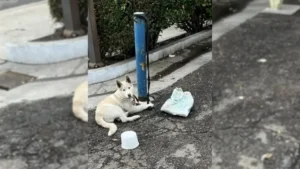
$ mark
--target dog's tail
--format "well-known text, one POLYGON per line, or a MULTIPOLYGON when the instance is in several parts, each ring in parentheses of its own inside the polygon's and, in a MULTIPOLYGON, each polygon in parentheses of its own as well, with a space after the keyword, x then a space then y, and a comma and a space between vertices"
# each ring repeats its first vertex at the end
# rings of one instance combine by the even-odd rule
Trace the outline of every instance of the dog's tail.
POLYGON ((81 102, 75 101, 74 100, 72 107, 73 113, 75 116, 76 117, 81 120, 85 122, 88 122, 88 113, 84 110, 84 106, 81 102))
POLYGON ((113 123, 109 123, 104 120, 103 117, 100 116, 99 118, 99 116, 95 118, 96 121, 98 125, 100 125, 105 128, 108 128, 109 129, 108 136, 110 136, 114 134, 117 130, 117 126, 113 123))

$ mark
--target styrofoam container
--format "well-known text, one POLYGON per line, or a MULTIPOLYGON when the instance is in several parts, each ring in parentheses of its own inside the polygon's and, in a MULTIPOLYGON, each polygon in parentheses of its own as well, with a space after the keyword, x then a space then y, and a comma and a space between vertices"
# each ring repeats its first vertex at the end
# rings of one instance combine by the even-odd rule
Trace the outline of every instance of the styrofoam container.
POLYGON ((122 133, 121 136, 121 147, 124 149, 134 149, 138 147, 139 145, 139 144, 136 132, 132 131, 126 131, 122 133))

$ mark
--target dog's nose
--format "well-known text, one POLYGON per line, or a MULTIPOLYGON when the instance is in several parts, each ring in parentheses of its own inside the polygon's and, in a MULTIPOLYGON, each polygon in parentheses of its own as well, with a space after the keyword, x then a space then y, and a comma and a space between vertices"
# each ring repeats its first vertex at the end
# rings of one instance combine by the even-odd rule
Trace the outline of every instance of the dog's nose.
POLYGON ((128 97, 131 98, 131 94, 128 94, 128 97))

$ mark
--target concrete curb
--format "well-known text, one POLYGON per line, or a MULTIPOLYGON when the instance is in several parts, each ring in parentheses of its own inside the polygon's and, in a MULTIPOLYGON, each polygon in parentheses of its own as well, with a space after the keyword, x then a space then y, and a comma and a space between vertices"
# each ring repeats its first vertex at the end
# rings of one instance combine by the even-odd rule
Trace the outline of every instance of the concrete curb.
POLYGON ((12 104, 16 104, 24 102, 29 102, 58 97, 72 96, 74 92, 74 89, 81 83, 87 80, 87 75, 82 75, 84 76, 80 76, 62 79, 58 79, 50 81, 44 81, 32 83, 28 83, 24 85, 18 87, 12 90, 8 91, 1 91, 0 89, 0 109, 10 105, 12 104))
POLYGON ((214 24, 212 28, 213 32, 212 41, 213 42, 217 40, 222 36, 235 28, 241 24, 252 18, 256 15, 262 12, 262 10, 266 8, 269 4, 269 2, 264 0, 254 0, 248 4, 243 10, 237 13, 226 17, 222 19, 215 23, 214 24))
POLYGON ((216 22, 224 18, 233 14, 238 13, 244 9, 252 0, 242 0, 244 1, 238 0, 230 0, 222 2, 223 1, 213 0, 212 3, 212 10, 214 11, 212 15, 213 22, 216 22))
POLYGON ((46 64, 55 63, 72 59, 83 57, 88 55, 88 45, 87 36, 82 36, 82 37, 46 42, 38 42, 16 43, 8 43, 1 45, 0 50, 0 59, 18 63, 29 64, 46 64))
POLYGON ((262 13, 280 14, 283 15, 292 15, 297 12, 300 8, 300 5, 296 5, 282 4, 281 7, 282 8, 278 10, 274 9, 268 7, 263 10, 262 13))
MULTIPOLYGON (((88 80, 89 84, 93 84, 102 82, 113 79, 119 77, 136 69, 136 65, 135 60, 136 59, 132 58, 127 60, 105 67, 96 69, 92 69, 88 70, 88 80)), ((158 48, 152 51, 150 51, 149 57, 150 63, 154 62, 167 56, 170 54, 174 53, 176 51, 184 49, 187 47, 192 45, 204 39, 208 38, 212 36, 212 30, 207 30, 209 31, 205 31, 197 33, 179 40, 164 46, 158 48)))

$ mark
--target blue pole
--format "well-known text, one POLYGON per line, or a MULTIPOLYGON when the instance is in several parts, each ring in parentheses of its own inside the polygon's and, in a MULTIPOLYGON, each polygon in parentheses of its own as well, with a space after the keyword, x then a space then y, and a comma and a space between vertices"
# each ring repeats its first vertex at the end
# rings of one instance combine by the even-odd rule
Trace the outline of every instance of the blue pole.
POLYGON ((134 30, 135 44, 136 64, 136 68, 137 84, 139 100, 144 101, 148 100, 147 99, 147 88, 146 69, 146 38, 145 33, 146 29, 145 20, 137 16, 144 16, 146 15, 142 12, 135 12, 134 15, 134 30))

